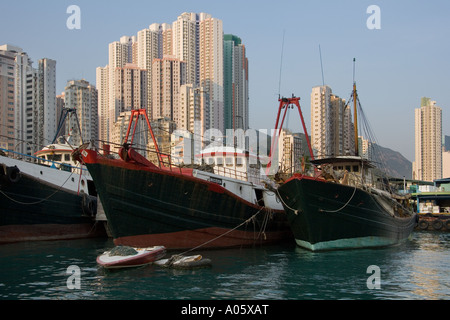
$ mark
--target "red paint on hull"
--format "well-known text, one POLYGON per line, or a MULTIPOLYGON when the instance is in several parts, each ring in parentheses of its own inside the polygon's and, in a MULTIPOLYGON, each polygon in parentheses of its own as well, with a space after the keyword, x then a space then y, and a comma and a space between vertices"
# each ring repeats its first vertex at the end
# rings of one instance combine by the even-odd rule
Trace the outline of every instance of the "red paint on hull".
POLYGON ((191 249, 199 246, 202 248, 222 248, 246 246, 252 246, 260 242, 265 244, 272 243, 279 243, 281 238, 292 242, 292 235, 287 232, 260 232, 257 230, 246 231, 234 230, 232 231, 228 229, 214 227, 210 228, 160 234, 150 234, 134 236, 122 237, 114 239, 115 245, 124 245, 134 247, 146 247, 162 245, 168 249, 191 249))
POLYGON ((5 243, 10 243, 24 241, 56 240, 78 239, 106 236, 106 232, 101 222, 96 224, 49 224, 27 225, 14 225, 0 226, 0 244, 5 243))

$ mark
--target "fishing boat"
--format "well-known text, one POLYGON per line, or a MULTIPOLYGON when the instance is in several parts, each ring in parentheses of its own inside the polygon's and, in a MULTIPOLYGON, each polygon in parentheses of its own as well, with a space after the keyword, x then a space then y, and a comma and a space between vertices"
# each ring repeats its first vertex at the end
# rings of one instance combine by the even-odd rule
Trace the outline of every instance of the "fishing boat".
POLYGON ((92 179, 86 169, 73 162, 70 155, 73 151, 69 144, 55 143, 47 146, 38 152, 36 156, 28 155, 1 148, 0 160, 0 243, 36 240, 52 240, 94 237, 104 234, 104 227, 96 228, 95 219, 97 204, 96 190, 92 179))
MULTIPOLYGON (((389 246, 397 244, 407 239, 417 223, 417 216, 408 206, 408 198, 395 194, 388 188, 384 191, 381 187, 388 187, 383 179, 377 177, 374 164, 358 155, 357 148, 354 155, 315 159, 308 136, 298 97, 280 99, 280 103, 276 127, 278 128, 280 113, 283 109, 287 110, 289 106, 296 107, 299 111, 306 137, 312 163, 315 167, 314 174, 296 173, 280 182, 277 192, 286 211, 297 245, 312 251, 389 246)), ((353 95, 355 116, 356 118, 356 84, 354 84, 353 95)), ((358 141, 357 127, 355 118, 355 141, 358 141)), ((283 125, 281 120, 279 128, 283 125)))
POLYGON ((108 227, 116 245, 125 245, 135 247, 145 247, 163 244, 168 249, 186 249, 200 246, 208 248, 220 248, 274 243, 293 238, 289 227, 284 209, 274 193, 262 185, 251 182, 241 173, 239 178, 232 175, 222 175, 210 165, 208 169, 174 165, 170 156, 160 152, 145 109, 132 110, 127 132, 123 145, 119 150, 119 158, 103 155, 93 148, 79 149, 73 154, 86 165, 94 180, 108 221, 108 227), (139 118, 144 117, 154 144, 157 161, 152 162, 137 152, 133 146, 134 133, 128 144, 132 124, 134 132, 139 118))
POLYGON ((107 269, 127 268, 132 267, 136 267, 146 265, 158 260, 164 257, 166 253, 166 248, 163 246, 157 246, 145 248, 135 248, 124 246, 118 246, 98 256, 96 260, 99 265, 107 269))

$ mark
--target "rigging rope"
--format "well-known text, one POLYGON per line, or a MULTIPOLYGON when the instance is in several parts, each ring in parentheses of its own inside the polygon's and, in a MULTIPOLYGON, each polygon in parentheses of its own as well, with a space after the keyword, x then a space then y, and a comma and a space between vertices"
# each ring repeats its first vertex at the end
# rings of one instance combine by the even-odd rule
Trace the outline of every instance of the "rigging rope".
POLYGON ((179 254, 179 255, 183 255, 189 252, 193 251, 206 245, 234 231, 245 224, 246 224, 252 221, 262 210, 266 208, 267 207, 262 207, 259 211, 252 216, 234 228, 229 230, 226 232, 210 240, 206 241, 206 242, 195 247, 185 251, 179 254))

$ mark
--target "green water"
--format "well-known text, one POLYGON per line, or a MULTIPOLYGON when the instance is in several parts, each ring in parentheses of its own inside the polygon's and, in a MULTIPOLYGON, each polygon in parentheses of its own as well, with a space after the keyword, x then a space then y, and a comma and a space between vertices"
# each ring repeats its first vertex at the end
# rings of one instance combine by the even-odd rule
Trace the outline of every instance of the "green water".
POLYGON ((96 257, 104 251, 113 247, 112 240, 102 238, 65 241, 31 242, 0 245, 0 300, 170 300, 241 300, 336 300, 340 299, 359 300, 385 299, 446 300, 450 299, 450 233, 426 232, 415 232, 409 241, 398 246, 381 249, 371 249, 314 253, 299 248, 292 244, 264 247, 203 251, 195 251, 212 260, 211 268, 192 270, 165 269, 154 265, 111 271, 106 270, 96 265, 96 257), (80 269, 78 288, 71 272, 72 265, 80 269), (369 266, 377 266, 379 273, 368 270, 369 266), (380 287, 375 286, 377 279, 380 287))

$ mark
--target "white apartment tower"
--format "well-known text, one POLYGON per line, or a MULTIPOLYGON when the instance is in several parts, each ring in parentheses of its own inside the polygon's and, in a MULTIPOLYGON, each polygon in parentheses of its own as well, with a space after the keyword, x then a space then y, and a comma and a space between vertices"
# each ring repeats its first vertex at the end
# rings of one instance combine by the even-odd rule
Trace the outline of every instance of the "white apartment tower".
POLYGON ((36 133, 33 138, 34 144, 40 148, 51 143, 55 137, 57 129, 57 119, 58 117, 56 105, 56 61, 51 59, 44 58, 38 61, 38 80, 37 103, 34 114, 33 121, 35 123, 36 133))
POLYGON ((311 99, 311 142, 313 149, 315 149, 317 153, 316 157, 319 158, 327 156, 329 153, 328 147, 329 145, 329 139, 327 135, 327 130, 330 126, 329 121, 330 119, 329 114, 330 110, 329 109, 331 94, 331 88, 328 86, 317 86, 312 88, 311 99))
POLYGON ((115 70, 115 82, 114 87, 115 91, 116 111, 115 120, 121 112, 128 111, 134 109, 147 108, 147 90, 148 86, 147 83, 148 79, 147 70, 139 68, 136 64, 127 63, 124 67, 117 67, 115 70))
POLYGON ((25 154, 32 154, 39 150, 37 146, 33 145, 33 139, 36 129, 34 126, 33 119, 35 108, 37 101, 36 95, 37 85, 37 70, 32 67, 32 62, 28 55, 21 48, 7 44, 0 46, 0 56, 1 60, 0 71, 0 82, 2 97, 0 100, 0 108, 2 116, 0 120, 2 133, 7 134, 0 136, 0 146, 25 154))
POLYGON ((2 136, 0 138, 0 145, 9 149, 26 154, 33 154, 52 141, 56 133, 57 124, 56 99, 56 61, 47 58, 39 60, 37 69, 33 68, 31 59, 21 48, 6 44, 0 47, 0 110, 2 116, 0 120, 2 136))
POLYGON ((152 71, 152 119, 166 118, 174 121, 178 123, 180 117, 179 110, 180 87, 185 84, 185 63, 178 59, 167 56, 162 59, 153 59, 152 71))
POLYGON ((72 145, 81 145, 92 140, 97 146, 98 136, 98 94, 97 89, 86 80, 82 79, 83 80, 74 80, 68 81, 65 90, 65 107, 68 108, 75 109, 79 123, 77 123, 75 117, 71 116, 66 123, 66 131, 71 137, 70 141, 72 145))
POLYGON ((198 63, 199 45, 198 22, 198 17, 196 13, 189 13, 185 12, 180 15, 175 22, 172 23, 172 36, 173 46, 172 44, 173 55, 177 58, 186 63, 186 83, 197 85, 199 84, 199 77, 198 79, 199 71, 198 63))
POLYGON ((110 130, 108 117, 109 103, 109 67, 107 66, 105 67, 97 67, 96 72, 96 84, 98 92, 98 113, 99 139, 104 142, 110 141, 110 137, 109 134, 110 130))
POLYGON ((442 109, 436 105, 436 101, 433 101, 429 98, 423 97, 421 100, 421 107, 416 109, 415 110, 415 160, 413 163, 413 170, 412 175, 413 179, 427 181, 431 181, 442 178, 442 109))
POLYGON ((293 174, 293 173, 301 171, 301 167, 302 145, 300 136, 294 134, 288 130, 284 129, 280 133, 278 151, 278 161, 280 169, 280 172, 293 174))
POLYGON ((2 46, 0 49, 0 147, 6 149, 13 150, 16 144, 16 133, 15 116, 15 110, 19 107, 16 103, 16 53, 10 50, 6 50, 6 46, 2 46))
POLYGON ((221 20, 213 18, 209 15, 200 13, 200 23, 199 27, 200 31, 200 52, 199 56, 200 62, 200 86, 204 88, 208 93, 210 98, 210 127, 224 132, 224 99, 223 56, 223 28, 221 20))
POLYGON ((350 106, 346 105, 345 100, 333 94, 331 88, 327 85, 314 87, 311 94, 311 142, 313 147, 316 151, 316 157, 320 158, 332 156, 349 155, 354 154, 355 146, 354 129, 350 106))

